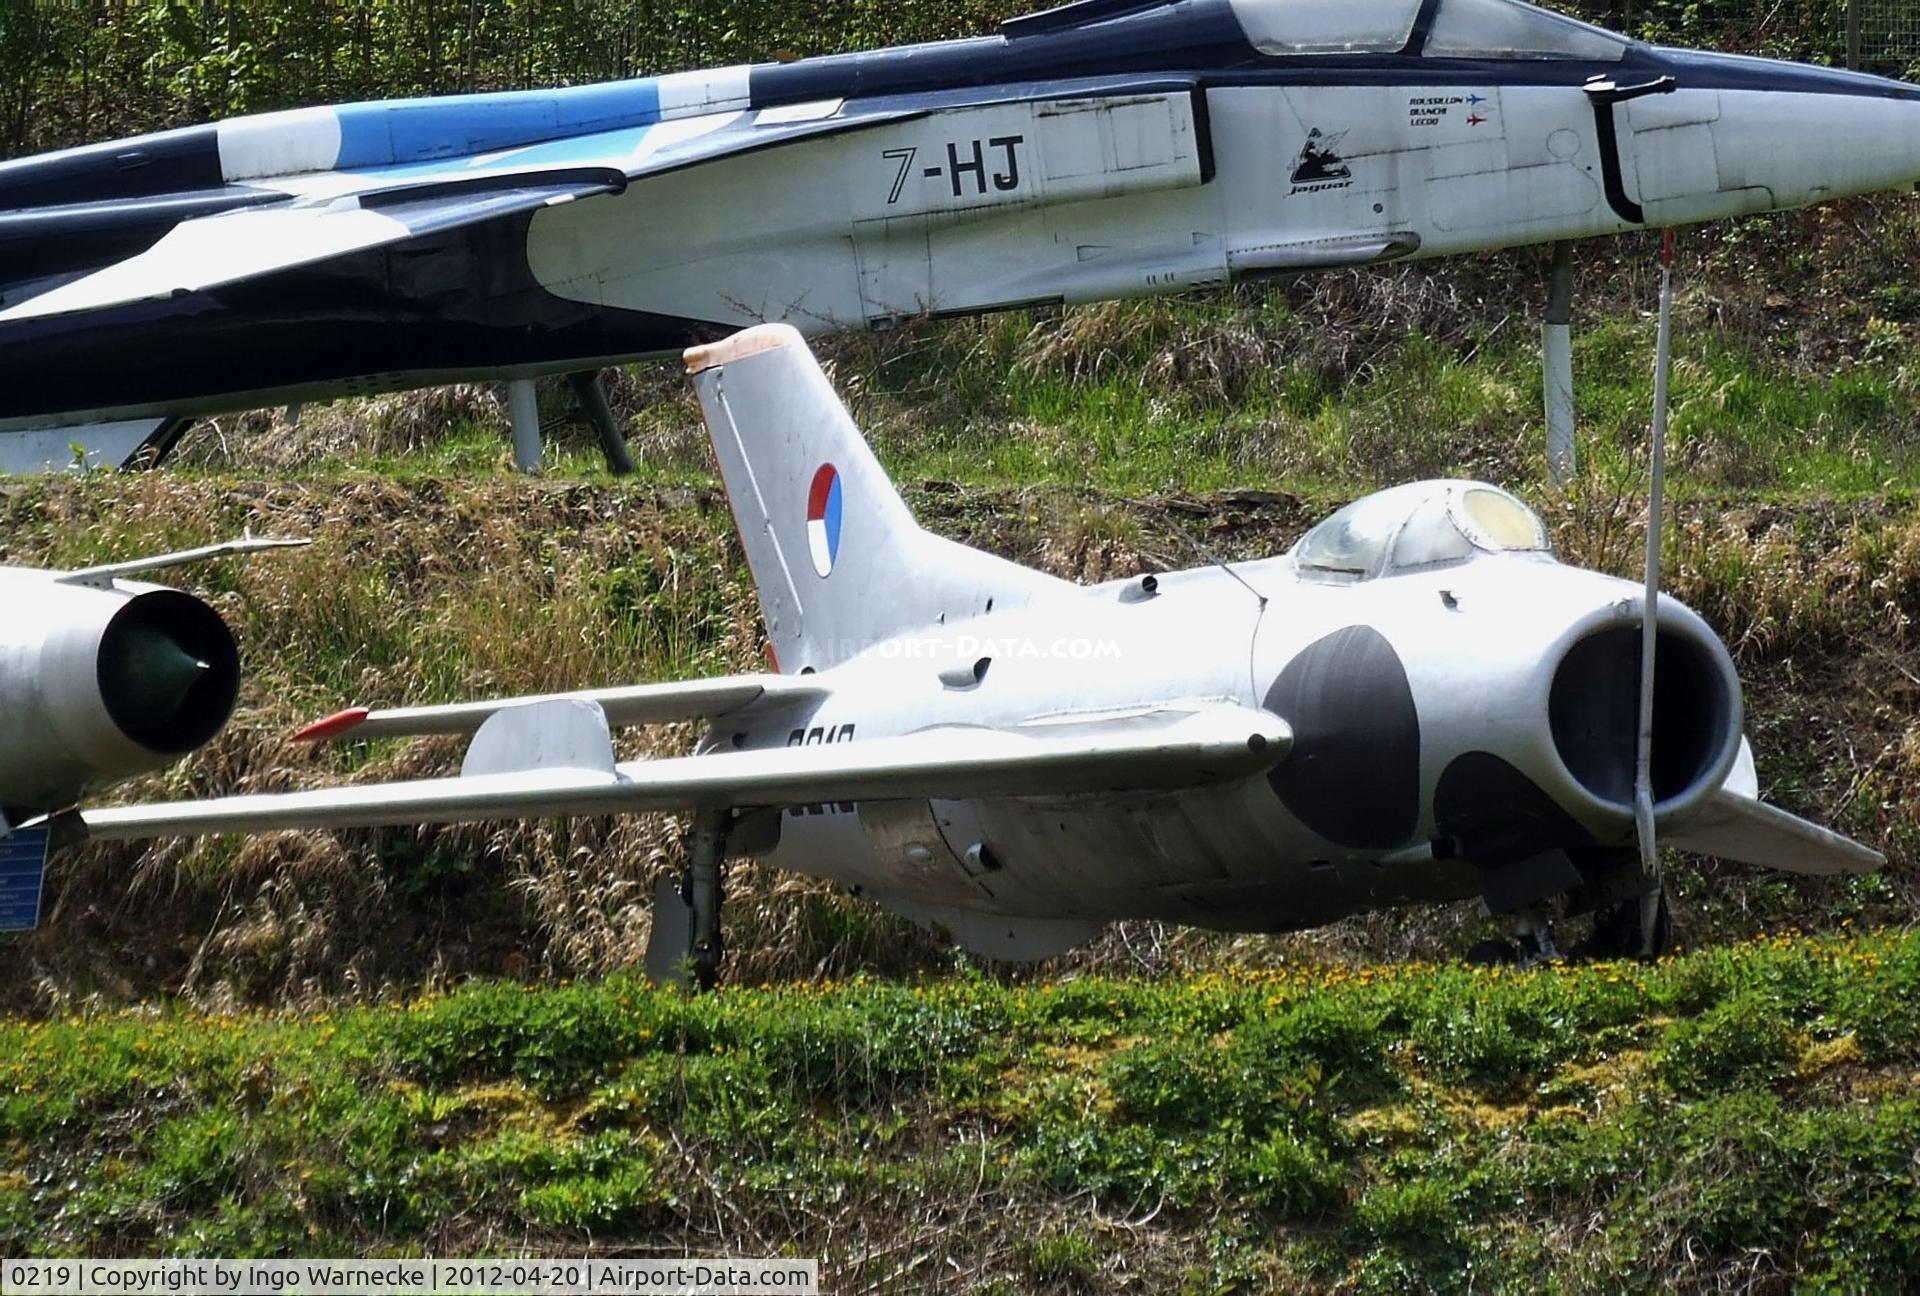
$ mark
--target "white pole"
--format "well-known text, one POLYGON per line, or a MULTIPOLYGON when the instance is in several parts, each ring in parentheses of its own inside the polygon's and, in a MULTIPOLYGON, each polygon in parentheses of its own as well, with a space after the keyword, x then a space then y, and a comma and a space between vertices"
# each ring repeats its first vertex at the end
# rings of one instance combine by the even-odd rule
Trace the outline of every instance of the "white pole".
POLYGON ((541 466, 541 444, 539 416, 535 383, 532 378, 510 380, 507 385, 508 407, 511 426, 515 464, 519 471, 530 474, 537 473, 541 466))
POLYGON ((1549 476, 1555 486, 1567 486, 1576 472, 1577 460, 1572 362, 1571 323, 1573 272, 1570 243, 1555 244, 1547 305, 1542 331, 1543 398, 1547 430, 1549 476))
POLYGON ((1651 954, 1662 886, 1657 847, 1651 772, 1658 606, 1664 507, 1664 463, 1668 416, 1671 343, 1673 232, 1667 229, 1663 246, 1651 448, 1640 688, 1635 783, 1635 815, 1643 870, 1652 882, 1650 893, 1642 898, 1642 954, 1651 954))

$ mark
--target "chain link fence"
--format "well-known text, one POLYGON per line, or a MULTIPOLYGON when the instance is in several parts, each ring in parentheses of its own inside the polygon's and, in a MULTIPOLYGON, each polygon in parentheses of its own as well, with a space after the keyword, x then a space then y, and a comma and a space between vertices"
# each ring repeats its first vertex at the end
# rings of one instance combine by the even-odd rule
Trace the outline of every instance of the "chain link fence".
POLYGON ((1850 0, 1847 16, 1849 62, 1862 70, 1910 78, 1920 75, 1920 0, 1850 0))

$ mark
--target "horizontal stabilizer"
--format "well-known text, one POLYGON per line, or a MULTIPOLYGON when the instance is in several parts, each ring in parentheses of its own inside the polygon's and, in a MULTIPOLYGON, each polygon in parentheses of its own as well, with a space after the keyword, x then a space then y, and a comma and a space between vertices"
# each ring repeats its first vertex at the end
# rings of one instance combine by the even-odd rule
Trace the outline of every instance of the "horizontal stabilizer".
POLYGON ((436 232, 624 187, 624 180, 616 173, 596 179, 572 179, 492 190, 457 187, 442 195, 420 195, 389 207, 372 207, 349 197, 316 205, 298 204, 254 207, 181 222, 145 251, 0 312, 0 322, 74 313, 135 302, 176 296, 243 281, 436 232))
POLYGON ((1723 789, 1691 821, 1665 834, 1664 843, 1698 853, 1801 874, 1823 876, 1868 872, 1885 867, 1886 859, 1879 851, 1739 792, 1723 789))
POLYGON ((798 677, 765 674, 652 684, 431 706, 374 710, 353 707, 312 723, 291 736, 301 742, 475 733, 490 717, 507 708, 563 700, 594 702, 612 727, 710 719, 735 712, 759 700, 797 702, 816 700, 825 695, 823 688, 798 677))
POLYGON ((311 828, 339 828, 705 808, 777 807, 860 800, 1047 796, 1193 786, 1252 775, 1277 764, 1292 746, 1290 730, 1270 713, 1220 702, 1187 707, 995 729, 945 725, 902 736, 850 742, 748 750, 621 764, 611 772, 563 767, 289 793, 83 811, 81 817, 90 837, 120 839, 311 828))
POLYGON ((277 549, 308 546, 312 542, 305 538, 257 538, 249 535, 240 539, 212 544, 191 549, 64 572, 55 577, 56 583, 107 588, 116 579, 209 560, 225 556, 242 555, 277 549))

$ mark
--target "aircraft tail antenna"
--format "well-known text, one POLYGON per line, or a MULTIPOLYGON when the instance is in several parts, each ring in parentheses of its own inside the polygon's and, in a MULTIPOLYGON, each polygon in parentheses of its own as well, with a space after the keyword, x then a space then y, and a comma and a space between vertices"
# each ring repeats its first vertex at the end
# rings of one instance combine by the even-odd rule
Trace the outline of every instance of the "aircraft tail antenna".
POLYGON ((1664 886, 1658 856, 1651 772, 1659 588, 1661 572, 1664 508, 1664 467, 1668 422, 1673 288, 1674 232, 1669 227, 1664 234, 1656 354, 1654 404, 1650 450, 1650 478, 1641 645, 1642 651, 1635 778, 1635 817, 1642 868, 1653 884, 1641 902, 1642 951, 1653 950, 1664 886))
POLYGON ((786 324, 761 324, 713 344, 690 349, 685 356, 758 593, 776 669, 788 674, 831 666, 910 631, 1023 605, 1041 591, 1064 583, 1040 573, 920 529, 798 331, 786 324))

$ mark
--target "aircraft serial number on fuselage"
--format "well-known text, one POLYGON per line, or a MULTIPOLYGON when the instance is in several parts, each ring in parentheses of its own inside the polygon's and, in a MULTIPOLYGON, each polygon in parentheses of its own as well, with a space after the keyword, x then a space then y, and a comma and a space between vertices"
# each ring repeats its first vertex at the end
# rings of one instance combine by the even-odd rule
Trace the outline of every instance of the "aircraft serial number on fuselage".
MULTIPOLYGON (((931 180, 946 179, 954 199, 1017 191, 1021 182, 1020 154, 1026 136, 1015 134, 945 143, 945 160, 920 167, 921 178, 931 180)), ((884 150, 881 156, 896 167, 887 201, 889 206, 898 204, 914 171, 920 152, 918 146, 884 150)))
MULTIPOLYGON (((854 723, 793 728, 787 737, 786 746, 791 747, 850 741, 854 739, 856 727, 854 723)), ((851 801, 789 807, 786 813, 791 816, 851 813, 856 809, 851 801)))

